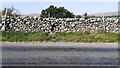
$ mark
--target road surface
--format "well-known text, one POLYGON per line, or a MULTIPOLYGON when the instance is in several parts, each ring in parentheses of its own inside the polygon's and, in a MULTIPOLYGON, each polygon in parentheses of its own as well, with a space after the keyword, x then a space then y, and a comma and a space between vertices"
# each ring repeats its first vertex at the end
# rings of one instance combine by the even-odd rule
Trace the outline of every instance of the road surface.
POLYGON ((2 64, 5 65, 25 65, 23 66, 32 65, 64 65, 118 65, 118 43, 75 43, 55 42, 57 43, 53 42, 30 42, 32 43, 22 42, 21 43, 19 42, 15 43, 11 42, 2 42, 2 50, 1 48, 2 54, 2 64))

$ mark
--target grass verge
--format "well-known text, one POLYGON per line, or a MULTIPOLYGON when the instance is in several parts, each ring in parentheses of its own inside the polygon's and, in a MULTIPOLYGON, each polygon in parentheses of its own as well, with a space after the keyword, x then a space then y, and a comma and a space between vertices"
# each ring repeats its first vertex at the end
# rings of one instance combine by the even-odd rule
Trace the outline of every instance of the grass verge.
POLYGON ((118 42, 120 35, 120 34, 116 33, 108 32, 100 31, 97 33, 80 32, 69 32, 67 33, 63 32, 59 32, 51 34, 42 32, 43 31, 37 32, 20 32, 16 31, 18 32, 12 31, 0 31, 1 34, 0 35, 1 38, 0 41, 4 41, 15 42, 25 42, 38 41, 42 42, 43 41, 58 42, 62 41, 63 42, 118 42))

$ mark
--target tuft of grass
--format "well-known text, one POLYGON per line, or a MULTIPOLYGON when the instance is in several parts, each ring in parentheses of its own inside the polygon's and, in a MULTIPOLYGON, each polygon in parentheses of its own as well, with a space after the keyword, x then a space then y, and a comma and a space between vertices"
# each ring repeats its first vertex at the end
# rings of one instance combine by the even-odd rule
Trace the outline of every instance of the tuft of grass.
POLYGON ((66 42, 119 42, 120 33, 119 35, 119 33, 108 32, 100 31, 96 33, 80 32, 59 32, 51 34, 42 32, 43 31, 33 32, 23 32, 15 31, 17 32, 13 31, 0 31, 0 37, 1 37, 0 41, 4 41, 15 42, 25 42, 38 41, 42 41, 40 42, 44 41, 48 41, 57 42, 61 41, 66 42))

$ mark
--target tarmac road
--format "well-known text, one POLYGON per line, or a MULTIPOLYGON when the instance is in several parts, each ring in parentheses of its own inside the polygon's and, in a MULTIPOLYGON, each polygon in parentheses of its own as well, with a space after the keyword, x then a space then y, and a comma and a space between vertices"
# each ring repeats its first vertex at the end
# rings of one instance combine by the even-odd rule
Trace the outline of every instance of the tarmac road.
POLYGON ((19 43, 21 42, 14 43, 16 42, 1 42, 2 44, 2 65, 39 65, 58 65, 118 65, 118 43, 78 43, 56 42, 30 42, 32 43, 23 42, 19 43))

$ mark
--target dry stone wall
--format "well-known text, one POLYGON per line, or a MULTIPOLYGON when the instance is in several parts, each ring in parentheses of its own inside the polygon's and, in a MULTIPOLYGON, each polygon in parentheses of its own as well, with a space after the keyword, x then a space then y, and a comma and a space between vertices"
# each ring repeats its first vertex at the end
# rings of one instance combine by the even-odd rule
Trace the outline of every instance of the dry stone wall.
POLYGON ((43 18, 37 17, 23 16, 19 16, 15 17, 7 16, 6 18, 3 16, 2 15, 0 22, 1 22, 0 25, 0 29, 3 30, 5 29, 6 31, 8 30, 19 31, 23 31, 27 32, 32 31, 37 31, 52 32, 72 32, 87 31, 92 32, 102 30, 104 30, 112 32, 118 32, 119 25, 117 24, 119 24, 119 20, 116 18, 105 18, 103 23, 103 19, 101 18, 92 18, 85 20, 83 19, 85 18, 57 18, 59 19, 53 18, 43 18))

